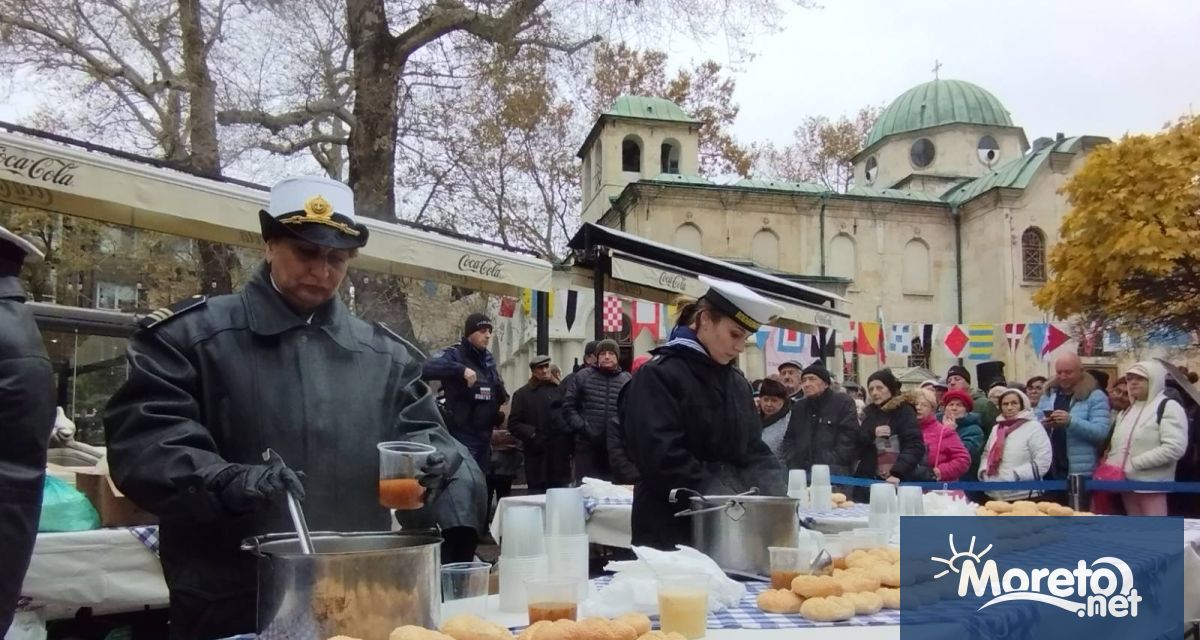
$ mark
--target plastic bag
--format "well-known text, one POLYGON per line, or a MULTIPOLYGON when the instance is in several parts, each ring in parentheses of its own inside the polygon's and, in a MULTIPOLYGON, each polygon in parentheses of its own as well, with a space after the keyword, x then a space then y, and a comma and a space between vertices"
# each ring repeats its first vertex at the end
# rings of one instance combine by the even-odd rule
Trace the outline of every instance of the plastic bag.
POLYGON ((100 516, 90 501, 84 494, 65 482, 46 474, 38 532, 62 532, 90 530, 100 528, 100 516))

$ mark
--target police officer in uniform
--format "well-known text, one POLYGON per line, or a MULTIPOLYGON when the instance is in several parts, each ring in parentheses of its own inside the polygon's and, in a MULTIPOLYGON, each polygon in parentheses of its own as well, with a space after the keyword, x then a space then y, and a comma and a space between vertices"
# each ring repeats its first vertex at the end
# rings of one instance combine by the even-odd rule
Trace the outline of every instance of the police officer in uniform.
POLYGON ((377 442, 404 439, 437 447, 425 469, 426 507, 397 513, 405 526, 482 529, 485 512, 484 480, 478 466, 445 429, 430 391, 420 379, 422 354, 379 322, 373 325, 351 316, 337 293, 351 260, 368 240, 368 229, 354 218, 353 194, 347 186, 321 177, 284 180, 272 189, 268 211, 259 212, 266 259, 240 293, 207 299, 198 296, 147 316, 128 347, 129 378, 109 402, 104 415, 110 469, 119 488, 136 503, 160 517, 160 557, 170 594, 171 639, 219 638, 256 631, 256 573, 254 557, 238 548, 245 537, 292 530, 284 498, 288 489, 304 497, 307 522, 313 531, 369 531, 390 529, 390 515, 378 502, 377 442), (267 447, 279 454, 268 463, 262 458, 267 447))
POLYGON ((27 240, 0 226, 0 637, 4 637, 12 621, 38 530, 48 443, 55 420, 54 383, 53 371, 31 311, 25 304, 26 295, 20 276, 22 264, 42 261, 44 255, 27 240))
POLYGON ((702 276, 709 289, 697 302, 683 306, 667 344, 652 351, 653 357, 626 386, 620 414, 629 456, 640 473, 641 481, 635 486, 632 519, 633 544, 669 550, 678 544, 691 544, 691 521, 673 514, 689 507, 685 496, 677 503, 671 503, 668 496, 673 489, 688 489, 708 495, 729 495, 757 487, 763 495, 785 495, 786 471, 762 439, 762 428, 749 383, 735 364, 748 338, 780 311, 779 306, 742 285, 702 276))

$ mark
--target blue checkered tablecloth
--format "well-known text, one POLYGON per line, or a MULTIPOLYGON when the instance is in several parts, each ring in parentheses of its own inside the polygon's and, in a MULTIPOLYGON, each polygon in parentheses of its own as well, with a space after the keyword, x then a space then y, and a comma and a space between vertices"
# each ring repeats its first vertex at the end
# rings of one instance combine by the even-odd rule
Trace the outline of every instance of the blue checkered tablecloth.
POLYGON ((628 497, 619 497, 585 498, 584 503, 586 514, 589 518, 596 509, 601 506, 632 506, 633 502, 632 496, 628 497))
POLYGON ((801 516, 806 518, 839 520, 840 519, 864 519, 868 518, 870 510, 868 504, 857 503, 849 507, 824 510, 815 510, 801 507, 800 512, 801 516))
POLYGON ((159 548, 159 537, 157 524, 156 525, 140 526, 131 527, 127 530, 151 551, 157 555, 159 548))

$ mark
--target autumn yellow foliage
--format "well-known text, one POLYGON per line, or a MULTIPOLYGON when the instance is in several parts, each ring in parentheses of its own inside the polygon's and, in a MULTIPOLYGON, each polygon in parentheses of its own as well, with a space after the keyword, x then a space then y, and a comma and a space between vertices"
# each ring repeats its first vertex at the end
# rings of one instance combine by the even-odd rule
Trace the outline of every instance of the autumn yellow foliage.
POLYGON ((1200 117, 1184 119, 1158 134, 1127 136, 1118 142, 1097 148, 1063 188, 1073 209, 1063 219, 1059 241, 1049 254, 1050 279, 1034 297, 1036 305, 1060 318, 1082 313, 1101 314, 1128 327, 1200 330, 1200 117))

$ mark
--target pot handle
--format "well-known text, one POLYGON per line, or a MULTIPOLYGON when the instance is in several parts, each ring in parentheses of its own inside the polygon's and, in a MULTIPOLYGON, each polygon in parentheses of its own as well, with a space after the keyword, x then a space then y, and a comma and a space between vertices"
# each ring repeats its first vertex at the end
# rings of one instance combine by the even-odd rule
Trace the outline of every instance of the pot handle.
POLYGON ((272 533, 247 538, 242 541, 239 549, 261 557, 266 556, 259 550, 262 543, 285 539, 296 539, 296 533, 272 533))
POLYGON ((723 504, 717 506, 700 509, 690 509, 678 512, 673 517, 689 517, 705 513, 724 510, 730 507, 734 503, 731 502, 723 504))
POLYGON ((691 497, 698 498, 705 502, 705 497, 697 491, 687 488, 675 488, 670 491, 668 497, 669 502, 674 503, 679 501, 678 494, 683 493, 691 497))

